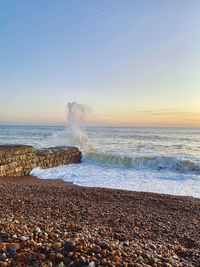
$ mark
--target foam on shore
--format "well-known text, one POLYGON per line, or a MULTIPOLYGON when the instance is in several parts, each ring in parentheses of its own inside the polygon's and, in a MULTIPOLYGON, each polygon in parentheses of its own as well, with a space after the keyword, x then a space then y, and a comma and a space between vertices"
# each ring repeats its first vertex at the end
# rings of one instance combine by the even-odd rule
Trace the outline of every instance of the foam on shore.
POLYGON ((148 172, 145 170, 128 169, 120 168, 112 168, 108 166, 99 165, 91 164, 88 162, 82 162, 84 163, 73 165, 63 165, 55 168, 49 169, 41 169, 37 168, 32 171, 31 174, 36 176, 41 179, 49 179, 54 178, 61 179, 66 182, 71 182, 77 185, 91 187, 102 187, 118 189, 122 189, 138 191, 150 192, 163 193, 167 194, 200 197, 200 179, 197 178, 197 176, 190 174, 185 174, 178 172, 166 171, 148 170, 148 172))

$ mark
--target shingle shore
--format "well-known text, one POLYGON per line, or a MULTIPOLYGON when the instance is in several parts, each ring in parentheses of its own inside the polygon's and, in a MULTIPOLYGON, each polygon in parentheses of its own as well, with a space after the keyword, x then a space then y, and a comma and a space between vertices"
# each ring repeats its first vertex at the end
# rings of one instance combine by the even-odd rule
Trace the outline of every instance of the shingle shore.
POLYGON ((167 195, 96 188, 88 188, 80 187, 57 180, 41 180, 28 176, 26 177, 0 178, 0 266, 69 266, 73 267, 84 266, 161 266, 165 267, 172 266, 200 266, 200 199, 189 197, 182 197, 167 195))

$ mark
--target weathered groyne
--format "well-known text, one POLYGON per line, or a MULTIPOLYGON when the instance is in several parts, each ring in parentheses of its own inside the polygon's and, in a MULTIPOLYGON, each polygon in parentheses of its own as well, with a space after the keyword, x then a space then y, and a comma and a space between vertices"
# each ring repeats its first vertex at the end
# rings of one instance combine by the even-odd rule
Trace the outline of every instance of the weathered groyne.
POLYGON ((65 164, 80 163, 82 155, 81 151, 75 147, 66 147, 64 146, 47 148, 38 150, 35 150, 32 146, 22 145, 0 145, 0 177, 9 176, 21 176, 28 175, 33 168, 37 167, 46 168, 50 168, 65 164))

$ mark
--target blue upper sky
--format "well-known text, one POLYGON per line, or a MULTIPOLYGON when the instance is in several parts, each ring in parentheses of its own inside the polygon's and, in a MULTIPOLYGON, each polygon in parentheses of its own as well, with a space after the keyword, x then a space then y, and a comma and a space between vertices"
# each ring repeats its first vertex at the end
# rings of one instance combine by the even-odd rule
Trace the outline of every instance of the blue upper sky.
POLYGON ((93 112, 88 119, 90 124, 123 125, 171 125, 200 126, 200 0, 169 0, 165 1, 155 0, 59 0, 36 0, 32 1, 22 0, 13 1, 9 0, 0 0, 0 122, 43 123, 64 123, 66 104, 69 100, 90 105, 93 112))

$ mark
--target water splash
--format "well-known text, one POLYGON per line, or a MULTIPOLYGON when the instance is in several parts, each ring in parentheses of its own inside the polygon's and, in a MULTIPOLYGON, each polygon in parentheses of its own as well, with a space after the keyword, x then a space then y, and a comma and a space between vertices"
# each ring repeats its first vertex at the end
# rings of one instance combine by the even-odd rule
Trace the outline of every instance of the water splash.
POLYGON ((84 122, 87 115, 90 111, 89 107, 85 105, 75 102, 68 102, 67 105, 67 117, 68 125, 72 125, 77 126, 81 125, 84 122))
POLYGON ((84 122, 87 115, 90 111, 89 107, 85 105, 75 102, 71 102, 67 103, 67 124, 64 131, 61 131, 54 134, 48 139, 47 145, 50 146, 75 146, 77 147, 83 152, 95 151, 95 149, 90 142, 89 139, 83 129, 81 129, 81 124, 82 126, 84 122))

